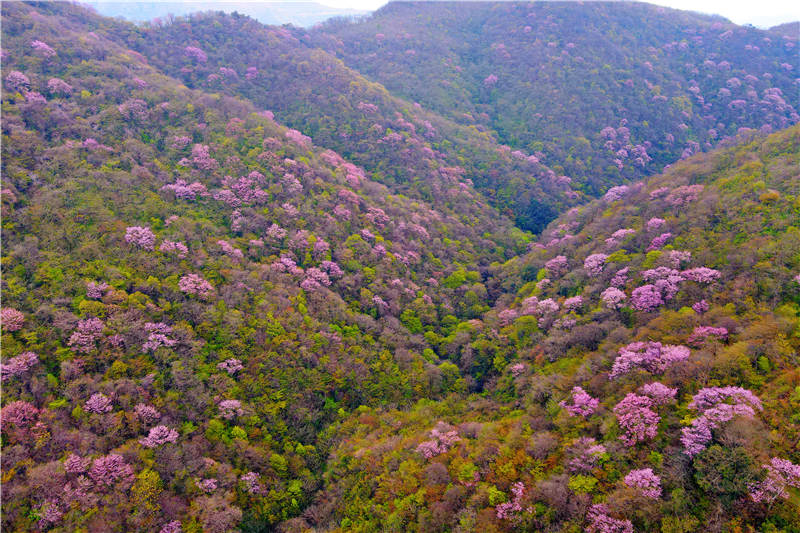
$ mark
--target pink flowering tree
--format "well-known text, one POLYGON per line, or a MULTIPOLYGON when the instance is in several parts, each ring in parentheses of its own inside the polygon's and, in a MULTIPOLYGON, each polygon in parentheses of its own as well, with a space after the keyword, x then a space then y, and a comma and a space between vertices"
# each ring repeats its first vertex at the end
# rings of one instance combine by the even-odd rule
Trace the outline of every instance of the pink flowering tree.
POLYGON ((691 353, 688 347, 677 345, 664 345, 658 342, 649 342, 634 342, 620 349, 619 354, 613 365, 610 375, 610 379, 614 379, 631 372, 636 369, 641 369, 651 373, 661 373, 674 364, 688 359, 691 353))
POLYGON ((207 280, 196 274, 187 274, 180 278, 178 285, 179 289, 183 292, 190 295, 196 295, 201 298, 209 298, 214 292, 214 288, 207 280))
POLYGON ((603 504, 595 504, 590 507, 587 513, 587 519, 588 523, 586 531, 589 533, 634 533, 633 524, 629 520, 613 518, 609 514, 610 512, 607 506, 603 504))
POLYGON ((568 262, 565 256, 560 255, 548 260, 545 264, 545 268, 549 275, 555 277, 559 277, 563 275, 567 272, 568 266, 568 262))
POLYGON ((217 368, 226 372, 230 375, 233 375, 244 368, 240 360, 235 358, 231 358, 217 364, 217 368))
POLYGON ((607 450, 605 446, 597 443, 595 439, 590 437, 582 437, 577 440, 575 444, 569 447, 567 451, 567 468, 570 472, 586 474, 598 467, 607 455, 607 450))
POLYGON ((445 453, 457 442, 461 440, 455 430, 449 430, 440 423, 430 432, 431 440, 425 441, 421 443, 417 446, 416 451, 421 454, 424 458, 429 459, 441 454, 445 453))
POLYGON ((633 470, 626 475, 623 482, 629 487, 639 490, 645 497, 655 499, 660 498, 662 492, 661 485, 661 481, 659 476, 655 474, 651 468, 633 470))
POLYGON ((521 482, 516 482, 511 486, 512 497, 511 501, 506 502, 499 504, 496 508, 496 515, 498 519, 505 520, 512 518, 514 514, 523 511, 522 501, 525 491, 525 485, 521 482))
POLYGON ((147 436, 139 440, 141 445, 148 448, 154 448, 169 443, 176 443, 178 439, 178 435, 177 431, 168 427, 163 425, 152 427, 147 436))
POLYGON ((72 348, 81 353, 88 353, 96 348, 96 341, 101 338, 103 332, 104 326, 103 322, 99 319, 95 318, 88 319, 79 321, 76 330, 71 336, 67 344, 72 348))
POLYGON ((32 368, 38 364, 39 360, 38 355, 33 352, 28 351, 9 359, 6 363, 0 364, 0 376, 2 381, 15 377, 21 377, 27 375, 32 368))
POLYGON ((101 393, 95 393, 85 402, 84 407, 85 410, 92 413, 101 414, 112 412, 112 402, 108 397, 101 393))
POLYGON ((125 240, 128 243, 134 246, 147 250, 153 250, 155 245, 155 235, 149 227, 133 226, 126 229, 125 240))
POLYGON ((584 268, 589 275, 589 276, 594 277, 599 276, 603 271, 608 255, 601 253, 597 253, 588 256, 584 262, 584 268))
POLYGON ((621 308, 624 304, 627 297, 623 291, 615 287, 610 287, 601 292, 601 298, 603 305, 609 309, 614 310, 621 308))
POLYGON ((789 499, 788 487, 800 489, 800 465, 795 464, 788 460, 782 459, 776 457, 771 459, 770 463, 762 465, 768 471, 765 479, 750 486, 750 495, 753 501, 759 503, 771 503, 779 499, 789 499))
POLYGON ((17 331, 22 328, 25 319, 24 314, 17 310, 9 307, 0 308, 0 327, 3 332, 10 332, 17 331))
POLYGON ((227 420, 231 420, 237 417, 242 415, 244 412, 241 406, 241 401, 233 399, 224 400, 219 403, 218 406, 221 417, 227 420))
POLYGON ((691 425, 682 429, 681 441, 684 447, 684 453, 691 457, 706 449, 713 439, 713 430, 736 417, 754 418, 756 411, 762 410, 762 405, 760 399, 747 389, 729 386, 730 387, 713 387, 701 389, 693 398, 688 407, 699 412, 700 416, 692 421, 691 425))
POLYGON ((624 434, 620 436, 620 441, 629 446, 655 438, 657 434, 660 417, 653 409, 655 403, 650 397, 629 393, 613 409, 620 427, 624 430, 624 434))
POLYGON ((594 413, 599 404, 599 400, 590 396, 585 390, 578 386, 572 388, 572 401, 570 405, 566 400, 560 402, 559 405, 566 410, 571 417, 578 416, 587 417, 594 413))

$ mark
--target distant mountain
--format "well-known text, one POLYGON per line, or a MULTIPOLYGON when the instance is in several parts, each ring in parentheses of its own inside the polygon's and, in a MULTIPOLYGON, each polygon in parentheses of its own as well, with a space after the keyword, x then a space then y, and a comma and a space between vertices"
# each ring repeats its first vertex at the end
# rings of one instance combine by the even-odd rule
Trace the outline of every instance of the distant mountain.
POLYGON ((198 12, 203 12, 211 10, 248 15, 264 24, 275 25, 291 24, 301 27, 310 27, 333 17, 348 17, 365 15, 369 11, 336 8, 313 2, 225 2, 174 1, 156 2, 137 2, 90 0, 84 3, 102 15, 112 17, 121 17, 134 22, 152 21, 154 19, 166 19, 170 16, 183 16, 198 12))
POLYGON ((796 77, 800 67, 797 31, 780 34, 732 24, 725 19, 631 2, 397 2, 392 2, 366 18, 354 22, 334 21, 312 32, 310 42, 325 49, 368 78, 457 122, 478 124, 497 133, 500 142, 525 151, 545 153, 543 161, 590 194, 597 194, 611 185, 653 173, 683 157, 712 148, 720 139, 736 134, 740 128, 776 130, 799 121, 796 77))

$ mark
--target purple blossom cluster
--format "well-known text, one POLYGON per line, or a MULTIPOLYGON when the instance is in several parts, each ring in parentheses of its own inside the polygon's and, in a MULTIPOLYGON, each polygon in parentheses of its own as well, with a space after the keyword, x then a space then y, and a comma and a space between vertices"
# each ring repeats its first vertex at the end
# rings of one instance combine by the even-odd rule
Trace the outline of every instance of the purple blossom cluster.
POLYGON ((652 239, 652 240, 646 251, 650 251, 659 250, 665 245, 667 241, 673 237, 672 233, 666 232, 668 233, 663 233, 656 237, 652 239))
POLYGON ((217 368, 226 372, 230 375, 233 375, 244 368, 240 360, 235 358, 230 358, 217 364, 217 368))
POLYGON ((554 277, 559 277, 563 275, 567 272, 568 266, 568 261, 566 257, 562 255, 559 255, 547 261, 544 266, 548 274, 554 277))
POLYGON ((681 186, 673 189, 666 198, 666 202, 673 207, 683 207, 696 200, 701 192, 704 190, 704 185, 699 185, 681 186))
POLYGON ((158 421, 161 417, 161 413, 154 407, 143 403, 140 403, 135 406, 134 410, 137 415, 144 424, 151 424, 158 421))
POLYGON ((46 43, 40 40, 33 40, 30 44, 36 54, 41 56, 45 58, 50 58, 56 56, 56 51, 46 43))
POLYGON ((33 352, 28 351, 9 359, 6 363, 0 364, 0 380, 5 381, 8 379, 21 376, 25 374, 39 362, 38 355, 33 352))
POLYGON ((244 258, 243 252, 239 249, 234 247, 228 241, 224 240, 218 240, 217 244, 225 255, 234 259, 240 260, 244 258))
POLYGON ((262 495, 267 493, 266 489, 260 482, 260 476, 255 472, 250 471, 241 476, 240 479, 245 485, 245 490, 249 493, 255 495, 262 495))
POLYGON ((31 425, 37 418, 39 411, 36 407, 27 401, 18 400, 5 405, 0 412, 0 418, 4 427, 9 423, 19 428, 25 428, 31 425))
POLYGON ((704 314, 709 310, 710 306, 706 300, 700 300, 692 305, 692 309, 698 314, 704 314))
POLYGON ((241 406, 241 402, 238 400, 232 399, 221 401, 218 405, 219 412, 221 417, 227 420, 231 420, 237 417, 237 416, 241 416, 244 412, 241 406))
POLYGON ((569 459, 567 463, 567 467, 570 472, 577 473, 588 473, 598 467, 603 456, 607 451, 605 446, 597 443, 595 439, 590 437, 580 437, 575 444, 568 449, 568 453, 569 459))
POLYGON ((147 351, 153 352, 161 347, 171 347, 178 343, 173 339, 169 338, 169 336, 172 332, 172 328, 166 324, 162 323, 151 323, 149 322, 145 324, 145 331, 149 334, 147 339, 142 348, 147 351))
POLYGON ((3 332, 10 332, 17 331, 22 328, 25 319, 24 314, 14 308, 5 307, 0 310, 0 327, 2 327, 3 332))
POLYGON ((724 327, 699 326, 694 329, 687 342, 692 345, 697 345, 701 344, 710 336, 714 336, 722 340, 727 340, 729 331, 724 327))
POLYGON ((738 387, 712 387, 702 389, 694 396, 688 407, 699 412, 700 416, 692 421, 691 426, 682 429, 681 441, 684 447, 684 453, 691 457, 704 450, 712 440, 712 430, 717 428, 722 424, 738 416, 750 418, 754 417, 757 410, 762 410, 761 402, 751 391, 738 387))
POLYGON ((750 495, 754 502, 758 502, 771 503, 779 499, 786 499, 790 496, 787 491, 787 487, 800 488, 800 465, 797 465, 788 460, 782 459, 776 457, 771 459, 770 463, 761 466, 768 471, 765 479, 750 486, 750 495))
POLYGON ((626 285, 628 280, 628 275, 631 267, 624 267, 615 273, 614 277, 611 279, 610 284, 611 287, 620 288, 626 285))
POLYGON ((608 255, 601 253, 595 253, 597 254, 592 254, 587 257, 584 262, 584 268, 589 275, 593 277, 599 276, 603 271, 608 255))
POLYGON ((607 506, 603 504, 595 504, 590 507, 587 514, 587 519, 589 522, 587 529, 587 533, 634 533, 633 524, 628 520, 612 518, 609 514, 609 510, 607 506))
POLYGON ((99 457, 94 460, 88 474, 89 477, 100 490, 107 490, 113 488, 116 484, 120 484, 125 487, 130 487, 133 483, 135 478, 133 468, 125 462, 122 456, 115 454, 110 454, 105 456, 99 457))
POLYGON ((646 396, 652 399, 656 405, 663 405, 674 402, 677 392, 677 388, 671 388, 659 382, 654 382, 640 386, 638 391, 641 395, 646 396))
POLYGON ((614 310, 621 308, 624 304, 627 297, 623 291, 615 287, 610 287, 601 292, 601 299, 605 307, 614 310))
POLYGON ((95 282, 91 281, 87 283, 87 298, 94 299, 102 299, 105 293, 110 287, 108 283, 104 282, 95 282))
POLYGON ((425 441, 419 444, 415 450, 428 460, 441 454, 445 453, 457 442, 461 440, 456 430, 446 430, 446 428, 439 428, 444 424, 440 424, 430 431, 431 440, 425 441))
POLYGON ((206 63, 207 59, 207 54, 201 49, 197 47, 193 46, 186 46, 184 49, 184 55, 200 63, 206 63))
POLYGON ((631 470, 624 478, 624 483, 629 487, 640 490, 643 495, 648 498, 656 499, 660 498, 662 492, 661 485, 661 480, 659 476, 655 474, 651 468, 631 470))
POLYGON ((126 227, 125 241, 130 244, 146 250, 153 250, 155 246, 155 236, 151 229, 147 227, 136 226, 126 227))
POLYGON ((209 298, 214 291, 213 286, 208 281, 196 274, 187 274, 180 278, 178 285, 181 291, 187 294, 200 296, 202 298, 209 298))
POLYGON ((581 308, 583 304, 583 300, 582 296, 578 295, 578 296, 571 297, 564 300, 563 307, 567 312, 576 311, 581 308))
POLYGON ((572 403, 568 404, 566 400, 560 402, 559 405, 566 410, 571 417, 578 416, 587 417, 594 413, 599 405, 599 400, 589 395, 583 388, 576 386, 571 390, 572 398, 572 403))
POLYGON ((660 417, 652 408, 656 405, 650 397, 629 393, 613 409, 620 427, 626 432, 619 439, 628 446, 654 438, 657 434, 660 417))
POLYGON ((694 281, 700 283, 708 284, 718 280, 721 276, 721 273, 717 270, 705 267, 700 267, 682 271, 681 274, 686 280, 694 281))
POLYGON ((89 412, 98 414, 102 414, 111 412, 113 408, 111 399, 101 393, 95 393, 84 403, 84 409, 89 412))
POLYGON ((522 511, 522 499, 526 488, 522 482, 516 482, 511 486, 512 497, 511 501, 499 504, 496 508, 496 514, 497 518, 502 520, 511 518, 513 514, 522 511))
POLYGON ((139 99, 130 99, 116 107, 123 117, 128 120, 141 122, 147 119, 148 115, 148 107, 146 101, 139 99))
POLYGON ((187 256, 189 251, 187 246, 181 242, 171 241, 165 239, 159 247, 159 251, 166 254, 173 254, 179 258, 183 258, 187 256))
POLYGON ((19 91, 24 90, 30 87, 30 80, 26 75, 19 71, 14 70, 7 75, 5 79, 7 86, 11 91, 19 91))
POLYGON ((177 179, 175 183, 166 185, 161 188, 161 190, 165 190, 172 191, 177 199, 192 201, 196 200, 198 197, 202 198, 210 196, 210 195, 205 185, 197 181, 190 184, 186 181, 182 179, 177 179))
POLYGON ((620 349, 619 354, 614 363, 610 375, 610 379, 614 379, 639 368, 651 373, 661 373, 674 364, 688 359, 690 355, 690 349, 681 345, 664 345, 659 342, 634 342, 620 349))
POLYGON ((78 322, 76 330, 71 336, 67 344, 74 349, 82 353, 90 353, 96 346, 96 342, 102 335, 104 324, 99 318, 90 318, 78 322))
POLYGON ((73 87, 64 81, 58 78, 50 78, 47 83, 47 88, 51 95, 59 94, 63 96, 67 96, 72 95, 73 87))
POLYGON ((139 443, 146 448, 154 448, 167 443, 176 443, 178 439, 178 432, 175 430, 163 425, 152 427, 147 436, 139 440, 139 443))

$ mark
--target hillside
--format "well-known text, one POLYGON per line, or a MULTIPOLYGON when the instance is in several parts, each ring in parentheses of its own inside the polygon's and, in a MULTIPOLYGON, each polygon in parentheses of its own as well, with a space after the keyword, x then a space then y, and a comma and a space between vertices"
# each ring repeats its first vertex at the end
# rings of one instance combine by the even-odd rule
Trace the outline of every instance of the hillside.
MULTIPOLYGON (((435 80, 414 73, 431 90, 416 97, 333 55, 372 44, 357 33, 381 20, 411 21, 407 4, 392 4, 365 22, 332 24, 317 30, 269 27, 242 15, 205 13, 137 26, 66 2, 2 3, 2 249, 0 293, 2 480, 0 526, 9 531, 263 532, 362 531, 800 532, 800 132, 792 107, 750 109, 746 122, 725 112, 715 116, 721 136, 698 153, 613 173, 592 173, 601 158, 591 140, 581 156, 560 154, 559 146, 590 131, 596 118, 615 110, 622 91, 610 87, 595 116, 580 121, 554 109, 547 126, 531 128, 543 140, 523 143, 480 116, 465 81, 463 111, 438 99, 435 80), (769 121, 771 128, 741 128, 752 121, 769 121)), ((462 16, 495 32, 503 17, 511 23, 529 7, 551 17, 580 12, 574 5, 464 4, 463 14, 442 2, 423 21, 432 46, 418 65, 454 45, 462 16)), ((588 35, 648 12, 665 26, 660 34, 630 23, 638 39, 666 39, 671 32, 715 27, 712 19, 637 5, 587 4, 588 35)), ((772 96, 797 89, 778 63, 785 48, 761 46, 747 69, 764 68, 759 80, 772 96)), ((524 113, 500 109, 524 89, 496 84, 497 120, 526 121, 524 113)), ((645 143, 653 123, 669 130, 672 114, 659 123, 643 107, 630 141, 645 143)), ((720 54, 764 34, 734 27, 720 54)), ((581 93, 569 79, 550 78, 548 91, 581 93)), ((678 77, 666 51, 653 76, 678 77)), ((608 50, 639 50, 611 35, 608 50)))
POLYGON ((363 409, 336 428, 342 443, 334 450, 325 488, 304 515, 304 526, 345 531, 729 531, 760 525, 758 531, 798 531, 800 498, 795 488, 800 482, 797 451, 800 440, 800 365, 800 203, 800 126, 765 138, 746 140, 732 148, 693 157, 645 183, 619 190, 556 220, 536 250, 499 268, 495 275, 504 280, 508 298, 481 320, 459 324, 442 344, 464 373, 475 361, 486 360, 501 372, 482 397, 453 395, 440 402, 421 401, 409 411, 363 409))
POLYGON ((392 2, 369 17, 356 22, 334 21, 311 33, 309 41, 333 53, 347 65, 386 88, 458 122, 477 123, 496 133, 500 142, 525 151, 545 153, 541 159, 558 173, 567 174, 582 191, 595 196, 609 187, 649 175, 683 157, 706 150, 743 128, 776 130, 798 122, 797 73, 798 32, 775 33, 732 24, 722 19, 632 2, 496 2, 392 2))

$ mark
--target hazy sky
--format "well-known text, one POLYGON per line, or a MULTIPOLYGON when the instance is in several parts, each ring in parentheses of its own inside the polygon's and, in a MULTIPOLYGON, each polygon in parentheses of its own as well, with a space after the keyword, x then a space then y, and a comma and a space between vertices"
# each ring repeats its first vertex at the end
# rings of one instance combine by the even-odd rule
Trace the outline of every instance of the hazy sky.
MULTIPOLYGON (((648 2, 678 9, 692 10, 710 14, 719 14, 738 24, 751 24, 757 26, 771 26, 787 22, 800 20, 800 1, 796 0, 657 0, 648 2)), ((334 7, 370 10, 374 10, 385 4, 386 0, 316 0, 320 3, 334 7)))

